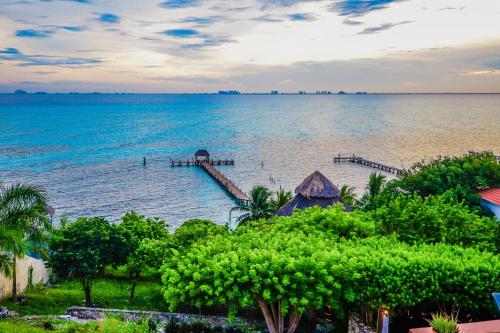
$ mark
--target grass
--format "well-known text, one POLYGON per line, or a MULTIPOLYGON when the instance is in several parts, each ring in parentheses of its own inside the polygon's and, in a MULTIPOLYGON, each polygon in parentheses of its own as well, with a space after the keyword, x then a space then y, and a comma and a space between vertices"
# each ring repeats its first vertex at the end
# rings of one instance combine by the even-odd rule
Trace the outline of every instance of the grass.
POLYGON ((126 322, 111 318, 95 322, 91 322, 84 324, 79 324, 64 320, 44 319, 26 321, 22 319, 13 319, 0 321, 0 332, 19 333, 45 333, 49 332, 56 333, 88 333, 92 332, 97 333, 148 333, 148 324, 144 322, 140 323, 132 322, 126 322))
MULTIPOLYGON (((133 302, 129 301, 130 284, 127 280, 120 278, 115 277, 111 278, 103 278, 96 280, 93 286, 92 291, 93 302, 95 307, 157 311, 167 311, 167 306, 161 292, 161 287, 159 283, 151 281, 141 281, 136 288, 136 295, 133 302)), ((49 287, 38 286, 29 292, 25 292, 26 302, 14 304, 9 300, 0 301, 0 306, 6 306, 9 310, 18 312, 21 315, 59 315, 64 314, 67 309, 72 306, 84 306, 84 294, 79 282, 74 280, 60 282, 56 285, 49 287)))

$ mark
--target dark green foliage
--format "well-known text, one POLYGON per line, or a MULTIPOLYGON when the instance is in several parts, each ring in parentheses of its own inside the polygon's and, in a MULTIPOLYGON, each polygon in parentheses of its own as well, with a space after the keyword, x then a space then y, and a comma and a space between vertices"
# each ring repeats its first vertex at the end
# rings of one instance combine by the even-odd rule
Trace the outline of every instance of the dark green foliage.
POLYGON ((416 193, 423 197, 441 194, 451 190, 458 201, 465 200, 466 204, 472 206, 478 206, 480 198, 477 194, 478 191, 487 188, 500 186, 500 165, 491 153, 484 152, 479 154, 470 154, 457 157, 441 157, 425 163, 417 163, 395 181, 390 183, 389 189, 394 192, 416 193))
MULTIPOLYGON (((253 304, 260 307, 265 317, 273 310, 280 309, 281 314, 296 318, 309 309, 322 309, 327 306, 339 314, 346 304, 375 308, 382 303, 390 308, 409 307, 426 302, 453 304, 463 309, 477 310, 488 306, 490 291, 500 289, 500 258, 496 255, 442 244, 410 246, 395 240, 375 238, 355 241, 335 241, 318 235, 308 234, 298 231, 292 233, 269 228, 264 233, 246 226, 237 233, 225 238, 219 237, 203 244, 196 244, 185 255, 165 264, 163 279, 166 300, 172 310, 180 304, 190 304, 196 306, 210 306, 221 303, 230 305, 233 311, 253 304)), ((268 326, 276 325, 270 319, 268 326)))
MULTIPOLYGON (((247 223, 248 221, 252 221, 264 218, 268 218, 272 216, 275 212, 271 199, 272 193, 269 189, 264 186, 254 186, 250 193, 250 204, 242 203, 237 206, 231 209, 230 214, 230 224, 232 224, 231 217, 231 213, 234 211, 240 211, 244 213, 236 219, 236 227, 243 224, 247 223)), ((232 225, 229 226, 234 229, 232 225)))
POLYGON ((375 226, 370 217, 362 212, 358 211, 350 213, 345 212, 343 205, 339 204, 325 208, 321 208, 317 206, 301 210, 297 210, 290 216, 277 216, 267 220, 262 220, 251 223, 247 226, 263 233, 270 232, 290 232, 288 233, 302 232, 308 235, 311 234, 327 237, 331 239, 346 238, 364 238, 366 237, 376 235, 375 226))
POLYGON ((74 278, 80 280, 86 296, 86 306, 92 306, 91 289, 93 281, 103 272, 106 266, 111 265, 116 266, 124 263, 131 251, 129 246, 130 242, 129 235, 122 232, 122 229, 99 217, 92 218, 79 218, 75 221, 54 232, 49 244, 50 254, 50 259, 48 263, 58 277, 63 278, 74 278))
POLYGON ((170 320, 165 327, 165 333, 241 333, 246 332, 240 328, 235 326, 231 326, 224 328, 220 326, 215 326, 209 325, 203 322, 187 323, 179 323, 174 320, 170 320))
POLYGON ((226 227, 220 226, 209 220, 199 219, 192 219, 185 222, 179 227, 175 231, 173 235, 174 241, 179 249, 186 249, 192 244, 202 239, 208 238, 217 235, 227 235, 228 231, 226 227))
POLYGON ((447 193, 439 196, 429 196, 424 199, 415 194, 410 196, 398 195, 386 204, 371 212, 372 217, 376 224, 378 233, 388 236, 394 232, 399 240, 409 243, 445 243, 477 248, 494 252, 500 251, 500 225, 494 218, 481 217, 465 204, 456 202, 452 194, 447 193))
POLYGON ((276 198, 272 198, 271 197, 270 202, 274 211, 275 212, 276 212, 289 201, 291 200, 293 196, 291 192, 289 191, 285 191, 280 185, 280 189, 276 192, 276 198))
POLYGON ((130 252, 127 257, 125 267, 131 281, 130 301, 134 299, 135 289, 139 279, 142 276, 154 277, 158 275, 158 270, 164 260, 169 257, 170 252, 173 245, 171 237, 167 229, 168 225, 164 220, 157 218, 147 218, 132 211, 125 214, 119 227, 122 233, 128 236, 130 252))

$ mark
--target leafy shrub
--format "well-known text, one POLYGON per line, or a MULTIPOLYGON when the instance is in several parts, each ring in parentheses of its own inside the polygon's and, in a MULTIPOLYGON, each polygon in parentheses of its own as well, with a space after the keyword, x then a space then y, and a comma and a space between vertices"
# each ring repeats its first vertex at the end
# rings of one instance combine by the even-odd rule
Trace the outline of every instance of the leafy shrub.
MULTIPOLYGON (((321 208, 317 206, 296 211, 290 216, 278 216, 268 220, 263 220, 249 223, 249 227, 256 231, 263 233, 274 232, 278 232, 291 233, 299 231, 309 235, 325 236, 332 239, 345 238, 362 238, 375 235, 375 225, 367 215, 359 211, 349 213, 344 211, 344 205, 338 204, 325 208, 321 208)), ((237 233, 241 231, 237 229, 237 233)))
POLYGON ((411 167, 408 171, 400 176, 397 180, 390 182, 386 189, 390 191, 397 191, 407 193, 416 193, 423 197, 430 195, 439 195, 451 190, 458 201, 465 200, 466 204, 472 206, 478 206, 480 198, 477 192, 482 189, 500 186, 500 167, 492 153, 485 152, 478 154, 470 154, 457 157, 441 157, 427 162, 417 163, 411 167))
POLYGON ((202 239, 208 238, 217 235, 227 235, 229 231, 225 227, 218 225, 213 222, 209 220, 199 219, 192 219, 183 223, 180 227, 175 230, 174 235, 174 241, 180 249, 186 249, 192 244, 202 239))
POLYGON ((384 205, 371 212, 371 216, 376 224, 378 233, 385 235, 396 234, 399 240, 410 243, 443 243, 459 245, 467 247, 476 247, 480 249, 495 252, 500 251, 500 224, 492 218, 480 217, 470 208, 463 203, 458 203, 448 192, 443 195, 437 196, 429 196, 424 199, 415 194, 409 196, 400 194, 384 205))
POLYGON ((226 237, 219 236, 201 244, 194 244, 184 256, 174 258, 163 267, 164 296, 171 310, 182 304, 187 304, 199 307, 226 303, 230 308, 230 313, 234 314, 237 309, 252 305, 259 306, 269 328, 278 329, 283 321, 279 315, 291 317, 288 332, 294 332, 303 313, 312 309, 321 310, 328 306, 339 314, 346 305, 377 307, 382 303, 390 308, 409 307, 426 302, 457 305, 461 308, 475 310, 488 305, 490 291, 500 289, 500 258, 494 254, 442 244, 410 246, 392 239, 372 238, 346 241, 323 234, 297 229, 291 232, 285 221, 285 226, 279 223, 269 224, 263 223, 242 228, 237 232, 226 237))

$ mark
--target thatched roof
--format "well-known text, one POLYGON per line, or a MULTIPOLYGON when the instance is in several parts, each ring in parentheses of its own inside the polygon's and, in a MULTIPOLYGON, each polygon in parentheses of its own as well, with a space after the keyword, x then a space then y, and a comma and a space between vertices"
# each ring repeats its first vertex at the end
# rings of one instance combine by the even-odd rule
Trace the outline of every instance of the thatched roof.
POLYGON ((340 198, 340 192, 336 185, 335 185, 326 177, 319 171, 316 171, 309 176, 295 189, 295 193, 301 195, 306 198, 340 198))
POLYGON ((203 149, 200 150, 199 150, 195 153, 195 157, 209 157, 209 154, 207 150, 203 149))
POLYGON ((276 215, 281 216, 289 216, 297 209, 304 209, 315 206, 319 206, 323 208, 334 205, 341 201, 336 198, 306 198, 300 194, 298 194, 292 198, 292 199, 279 209, 276 215))
POLYGON ((323 208, 334 205, 339 202, 344 204, 346 211, 352 211, 351 207, 345 204, 341 198, 339 189, 331 181, 318 171, 316 171, 306 178, 295 190, 296 195, 292 199, 279 209, 276 215, 283 216, 291 216, 295 209, 303 209, 315 206, 319 206, 323 208))

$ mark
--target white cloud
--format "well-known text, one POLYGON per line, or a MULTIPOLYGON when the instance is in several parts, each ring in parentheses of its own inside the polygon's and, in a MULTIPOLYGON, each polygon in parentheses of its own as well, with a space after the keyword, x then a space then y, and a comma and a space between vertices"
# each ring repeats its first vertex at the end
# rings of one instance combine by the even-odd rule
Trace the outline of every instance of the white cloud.
MULTIPOLYGON (((329 10, 334 2, 324 1, 195 1, 192 6, 185 1, 173 1, 184 5, 160 7, 160 1, 111 0, 83 2, 71 1, 11 1, 0 4, 0 49, 15 48, 26 54, 46 59, 46 65, 35 68, 21 68, 16 60, 2 59, 0 69, 3 74, 0 83, 34 81, 49 85, 57 81, 88 81, 89 90, 94 82, 118 83, 135 91, 157 91, 157 86, 166 82, 153 82, 147 77, 186 78, 208 78, 204 80, 168 81, 168 88, 176 91, 217 90, 219 84, 225 84, 225 78, 247 75, 249 68, 257 69, 250 80, 237 82, 227 81, 244 89, 263 87, 267 91, 273 85, 282 84, 288 89, 315 89, 331 84, 331 79, 318 71, 326 69, 322 66, 304 66, 305 63, 330 64, 327 72, 334 77, 346 67, 355 72, 350 74, 366 90, 377 90, 381 82, 386 90, 396 91, 402 88, 414 90, 437 89, 433 73, 412 71, 413 62, 401 55, 412 53, 412 61, 421 61, 432 67, 443 62, 439 57, 447 57, 446 66, 450 71, 484 81, 480 86, 487 90, 487 84, 497 84, 497 70, 475 60, 481 57, 485 45, 496 45, 500 37, 500 1, 480 0, 424 0, 388 1, 384 9, 363 11, 362 15, 342 16, 342 12, 329 10), (65 68, 50 75, 40 75, 35 72, 54 71, 52 59, 100 59, 92 68, 65 68), (36 39, 16 37, 16 30, 41 29, 48 27, 86 27, 80 30, 58 29, 48 37, 36 39), (363 59, 370 59, 375 64, 391 63, 400 58, 406 59, 398 64, 404 76, 395 81, 387 78, 396 74, 389 68, 385 67, 369 72, 363 59), (442 49, 453 48, 468 55, 464 60, 446 53, 418 52, 424 49, 442 49), (168 30, 173 31, 195 30, 200 33, 187 39, 160 33, 168 30), (98 13, 108 13, 119 17, 119 24, 100 24, 98 13), (295 76, 297 68, 307 68, 308 77, 307 86, 300 85, 300 78, 295 76), (273 80, 271 75, 278 67, 292 73, 273 80), (262 85, 250 83, 261 78, 262 85), (333 66, 341 63, 353 66, 333 66)), ((487 59, 497 59, 497 52, 487 59)), ((453 83, 454 90, 464 90, 453 83)))

